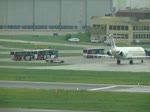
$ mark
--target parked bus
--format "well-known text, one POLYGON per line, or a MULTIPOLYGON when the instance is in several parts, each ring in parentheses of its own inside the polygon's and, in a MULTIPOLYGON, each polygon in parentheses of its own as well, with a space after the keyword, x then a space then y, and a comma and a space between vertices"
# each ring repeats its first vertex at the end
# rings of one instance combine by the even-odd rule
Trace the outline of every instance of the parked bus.
POLYGON ((29 61, 32 60, 44 60, 48 58, 57 58, 58 56, 58 50, 43 49, 39 49, 35 50, 31 50, 17 51, 11 51, 10 54, 12 60, 20 61, 23 60, 29 61))
POLYGON ((87 49, 83 49, 83 57, 88 58, 101 58, 102 56, 103 54, 104 56, 104 49, 100 48, 85 48, 87 49))
POLYGON ((58 50, 54 50, 44 49, 40 50, 42 49, 39 49, 34 51, 35 55, 35 59, 38 60, 44 60, 48 58, 57 58, 58 56, 58 50))

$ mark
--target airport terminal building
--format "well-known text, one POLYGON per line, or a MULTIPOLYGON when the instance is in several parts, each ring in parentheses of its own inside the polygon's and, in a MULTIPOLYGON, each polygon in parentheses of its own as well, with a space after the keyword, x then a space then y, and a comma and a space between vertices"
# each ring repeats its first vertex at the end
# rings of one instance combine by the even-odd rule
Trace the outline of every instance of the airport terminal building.
POLYGON ((92 34, 91 38, 95 38, 100 40, 102 41, 106 40, 105 34, 111 34, 117 35, 115 38, 118 43, 129 43, 127 44, 134 43, 150 43, 150 11, 121 11, 115 16, 93 16, 91 19, 91 26, 93 30, 91 33, 92 34), (119 35, 121 36, 118 36, 119 35))
POLYGON ((80 29, 85 28, 85 27, 90 25, 90 18, 93 16, 103 16, 112 12, 112 0, 0 0, 0 29, 80 29))

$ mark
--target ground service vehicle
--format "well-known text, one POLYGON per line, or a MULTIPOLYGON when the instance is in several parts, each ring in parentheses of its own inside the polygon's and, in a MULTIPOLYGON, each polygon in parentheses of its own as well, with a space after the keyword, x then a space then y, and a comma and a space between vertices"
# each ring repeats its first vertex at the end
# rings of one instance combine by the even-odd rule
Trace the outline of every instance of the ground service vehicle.
POLYGON ((68 41, 73 42, 79 42, 81 40, 78 38, 71 38, 69 39, 68 40, 68 41))
POLYGON ((87 48, 83 49, 83 57, 88 58, 101 58, 102 56, 103 54, 104 56, 104 49, 100 48, 87 48))
POLYGON ((64 63, 64 60, 61 60, 57 58, 49 58, 45 60, 46 62, 53 63, 64 63))
POLYGON ((44 60, 48 58, 54 58, 58 57, 58 50, 54 50, 46 49, 42 50, 44 49, 38 49, 40 50, 36 50, 35 53, 36 54, 35 57, 36 60, 44 60))
POLYGON ((101 41, 98 39, 91 39, 92 44, 93 43, 97 43, 101 41))
POLYGON ((58 57, 58 50, 43 49, 38 49, 34 50, 30 50, 18 51, 11 51, 10 54, 12 60, 20 61, 23 60, 29 61, 32 60, 44 60, 48 58, 54 58, 58 57))

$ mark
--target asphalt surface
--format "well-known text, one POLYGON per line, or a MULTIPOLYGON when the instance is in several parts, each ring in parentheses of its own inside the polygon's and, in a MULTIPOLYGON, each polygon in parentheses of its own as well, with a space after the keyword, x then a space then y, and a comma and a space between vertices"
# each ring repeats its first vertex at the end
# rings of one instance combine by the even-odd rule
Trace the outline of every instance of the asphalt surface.
POLYGON ((54 90, 62 89, 63 90, 77 90, 94 91, 101 91, 118 92, 128 92, 145 93, 150 93, 150 86, 145 86, 141 85, 143 86, 136 84, 138 85, 120 85, 104 84, 92 84, 76 83, 67 83, 51 82, 38 82, 22 81, 0 81, 0 87, 5 88, 20 88, 37 89, 54 90))
POLYGON ((39 109, 24 109, 10 108, 0 108, 0 112, 97 112, 95 111, 80 111, 66 110, 53 110, 39 109))
MULTIPOLYGON (((145 59, 143 64, 142 62, 141 64, 140 60, 134 60, 134 64, 132 65, 130 65, 128 60, 122 60, 121 64, 119 65, 116 64, 116 59, 110 58, 106 58, 88 59, 81 56, 76 56, 74 57, 60 57, 61 60, 64 60, 64 64, 66 64, 67 65, 59 66, 43 66, 39 67, 31 66, 33 67, 25 66, 6 66, 0 65, 0 68, 9 68, 32 69, 45 69, 66 70, 81 70, 98 71, 118 71, 135 72, 150 72, 150 59, 145 59)), ((0 59, 0 62, 12 62, 14 61, 8 58, 4 58, 6 59, 0 59)), ((45 63, 45 61, 31 61, 27 63, 45 63)), ((26 60, 25 62, 27 62, 26 60)))
POLYGON ((116 63, 116 59, 110 58, 104 58, 92 59, 88 59, 84 58, 81 56, 79 57, 68 57, 62 58, 65 62, 65 63, 70 65, 59 66, 55 66, 39 67, 31 67, 28 69, 54 69, 58 70, 56 69, 71 70, 82 70, 99 71, 120 71, 137 72, 150 72, 150 59, 148 59, 144 60, 144 63, 141 63, 140 60, 134 60, 134 64, 132 65, 130 65, 128 60, 123 60, 121 63, 121 65, 117 65, 116 63))

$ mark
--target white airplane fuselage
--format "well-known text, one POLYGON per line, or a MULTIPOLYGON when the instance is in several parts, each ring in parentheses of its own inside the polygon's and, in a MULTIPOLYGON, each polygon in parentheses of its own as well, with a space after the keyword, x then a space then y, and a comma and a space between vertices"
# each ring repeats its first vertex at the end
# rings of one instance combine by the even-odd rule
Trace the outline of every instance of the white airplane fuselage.
POLYGON ((116 47, 111 50, 113 56, 118 59, 131 59, 135 57, 139 58, 138 57, 140 58, 146 55, 145 52, 145 50, 141 47, 116 47))
POLYGON ((110 56, 115 56, 113 57, 117 59, 117 64, 121 64, 121 60, 129 60, 129 63, 132 64, 133 64, 133 60, 136 59, 140 59, 143 64, 143 59, 146 58, 150 57, 150 56, 146 56, 146 54, 144 48, 140 47, 117 47, 115 44, 114 37, 113 39, 114 35, 112 34, 109 35, 111 44, 111 50, 110 50, 106 53, 110 56))

